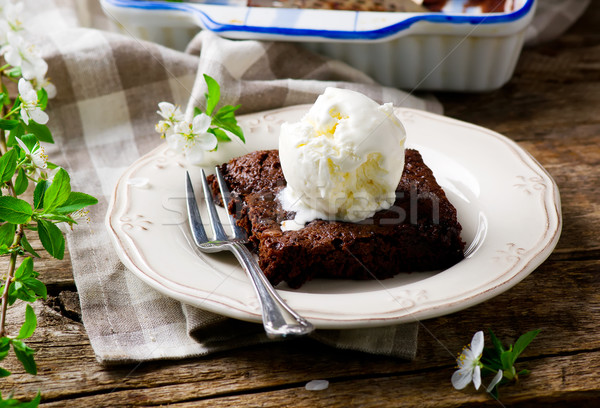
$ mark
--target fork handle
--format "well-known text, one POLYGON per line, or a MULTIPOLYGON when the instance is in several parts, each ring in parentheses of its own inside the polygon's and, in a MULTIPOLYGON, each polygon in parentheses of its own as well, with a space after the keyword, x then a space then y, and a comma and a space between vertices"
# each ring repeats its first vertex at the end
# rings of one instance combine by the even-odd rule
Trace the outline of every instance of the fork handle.
POLYGON ((266 333, 269 338, 276 338, 306 335, 314 330, 314 326, 289 307, 277 293, 264 274, 254 256, 242 243, 234 242, 230 248, 245 270, 251 279, 252 283, 261 305, 263 322, 266 333))

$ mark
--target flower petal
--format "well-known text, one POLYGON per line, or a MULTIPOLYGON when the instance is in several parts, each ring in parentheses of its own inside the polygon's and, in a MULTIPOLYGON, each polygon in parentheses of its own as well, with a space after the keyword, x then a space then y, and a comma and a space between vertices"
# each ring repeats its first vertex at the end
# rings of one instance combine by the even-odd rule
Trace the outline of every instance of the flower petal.
POLYGON ((196 144, 194 144, 187 149, 185 153, 186 158, 190 164, 201 164, 203 161, 205 153, 205 149, 203 149, 200 145, 196 144))
POLYGON ((482 354, 484 346, 484 335, 482 331, 477 331, 474 335, 471 342, 471 349, 475 357, 477 358, 482 354))
POLYGON ((455 389, 460 390, 464 389, 472 380, 472 374, 470 370, 465 370, 461 369, 454 372, 451 378, 452 385, 455 389))
POLYGON ((204 150, 206 151, 210 151, 217 147, 218 141, 216 137, 211 133, 205 133, 197 136, 195 140, 195 144, 199 146, 204 150))
POLYGON ((181 151, 184 147, 186 142, 185 137, 184 137, 179 133, 174 133, 176 132, 169 134, 166 135, 166 140, 170 149, 177 151, 179 153, 181 153, 181 151))
POLYGON ((156 112, 165 119, 168 121, 172 114, 175 110, 175 106, 172 104, 168 102, 160 102, 158 105, 160 110, 156 112))
POLYGON ((21 65, 22 59, 18 51, 14 46, 8 45, 7 47, 6 45, 4 57, 6 62, 11 65, 16 67, 21 65))
POLYGON ((462 351, 462 355, 465 357, 462 359, 463 365, 470 365, 472 361, 474 361, 477 357, 470 348, 467 348, 462 351))
POLYGON ((196 115, 193 119, 192 124, 192 128, 194 133, 204 133, 207 131, 211 124, 212 118, 205 114, 206 113, 202 113, 198 115, 196 115))
POLYGON ((46 80, 43 87, 45 89, 49 99, 56 97, 57 93, 57 89, 55 85, 52 83, 46 80))
MULTIPOLYGON (((34 90, 32 84, 24 78, 21 78, 18 83, 18 88, 19 94, 24 95, 30 94, 30 92, 34 90)), ((36 93, 36 97, 37 99, 37 95, 36 93)))
POLYGON ((31 153, 30 151, 22 140, 17 137, 15 137, 16 140, 21 149, 25 152, 26 155, 30 155, 31 153))
POLYGON ((20 110, 20 114, 22 119, 25 123, 27 126, 29 123, 29 116, 28 112, 25 108, 24 105, 22 105, 20 110))
POLYGON ((491 392, 498 383, 502 380, 503 376, 503 371, 504 370, 500 369, 490 383, 486 390, 487 392, 491 392))
POLYGON ((473 370, 472 377, 473 383, 476 389, 478 390, 481 385, 481 370, 479 365, 476 365, 473 370))
POLYGON ((49 119, 49 117, 45 112, 38 108, 29 112, 31 119, 38 123, 43 125, 47 123, 49 119))

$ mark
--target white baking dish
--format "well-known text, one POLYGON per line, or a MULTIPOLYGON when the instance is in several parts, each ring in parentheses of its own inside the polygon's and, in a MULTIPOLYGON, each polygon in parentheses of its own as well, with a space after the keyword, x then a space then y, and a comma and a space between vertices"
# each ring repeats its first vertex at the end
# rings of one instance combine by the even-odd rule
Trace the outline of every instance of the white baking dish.
POLYGON ((291 41, 298 41, 315 51, 343 61, 364 71, 382 84, 409 90, 486 91, 499 88, 510 79, 522 48, 525 31, 533 16, 537 0, 522 0, 506 1, 513 9, 500 13, 479 13, 471 8, 466 13, 460 12, 467 0, 449 0, 444 12, 417 13, 295 9, 245 7, 245 0, 207 0, 213 4, 132 0, 101 0, 105 12, 127 32, 139 38, 156 42, 177 49, 183 49, 198 29, 208 29, 228 38, 291 41))

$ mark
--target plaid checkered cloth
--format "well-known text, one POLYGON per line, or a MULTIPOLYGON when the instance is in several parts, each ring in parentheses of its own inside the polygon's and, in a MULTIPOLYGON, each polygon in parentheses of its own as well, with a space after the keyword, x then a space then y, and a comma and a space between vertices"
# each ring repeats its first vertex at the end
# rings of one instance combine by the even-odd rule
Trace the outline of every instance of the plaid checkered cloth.
MULTIPOLYGON (((155 130, 157 102, 167 101, 190 107, 199 104, 205 91, 201 73, 207 73, 222 85, 222 103, 243 105, 240 114, 313 101, 328 85, 358 90, 381 102, 441 112, 441 107, 435 100, 418 98, 396 89, 381 87, 364 74, 339 62, 315 55, 294 44, 250 41, 228 41, 205 31, 199 34, 184 53, 111 32, 111 26, 96 0, 26 0, 27 9, 34 10, 27 25, 38 29, 43 54, 49 65, 49 76, 58 88, 58 96, 49 103, 50 126, 56 143, 45 148, 51 160, 69 170, 73 189, 97 196, 101 202, 90 209, 91 222, 67 232, 68 246, 81 303, 82 318, 98 361, 108 364, 206 355, 210 353, 269 341, 265 335, 261 325, 234 320, 182 304, 150 288, 125 268, 112 247, 104 223, 108 200, 121 173, 137 159, 162 142, 155 130)), ((336 347, 412 359, 416 353, 418 327, 416 323, 363 330, 317 330, 312 339, 336 347)))

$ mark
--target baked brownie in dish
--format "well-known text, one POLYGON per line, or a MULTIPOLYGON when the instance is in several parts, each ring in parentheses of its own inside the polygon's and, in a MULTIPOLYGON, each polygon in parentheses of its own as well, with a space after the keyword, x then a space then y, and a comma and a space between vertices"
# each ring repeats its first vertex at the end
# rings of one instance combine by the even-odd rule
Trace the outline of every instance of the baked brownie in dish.
MULTIPOLYGON (((232 198, 230 210, 235 213, 237 224, 247 231, 251 245, 258 254, 260 266, 273 285, 283 282, 296 289, 307 281, 316 278, 379 279, 389 278, 401 272, 441 270, 450 267, 463 259, 464 243, 460 237, 461 229, 455 209, 416 149, 406 149, 404 171, 396 192, 396 201, 390 209, 377 212, 373 217, 358 223, 316 220, 295 231, 281 231, 281 221, 294 218, 294 213, 284 211, 276 196, 286 184, 279 160, 279 152, 275 150, 257 151, 231 160, 219 167, 230 189, 232 198)), ((219 197, 218 186, 215 177, 209 179, 214 194, 219 197)))
MULTIPOLYGON (((333 10, 372 11, 399 12, 441 12, 449 0, 424 0, 420 1, 408 0, 248 0, 246 4, 250 7, 272 7, 333 10)), ((507 0, 466 0, 463 7, 465 11, 470 7, 480 7, 482 13, 497 12, 504 12, 506 8, 505 4, 507 0)))
POLYGON ((411 0, 248 0, 246 4, 250 7, 271 7, 292 8, 313 9, 336 10, 369 11, 413 12, 423 12, 428 10, 411 0))

